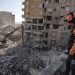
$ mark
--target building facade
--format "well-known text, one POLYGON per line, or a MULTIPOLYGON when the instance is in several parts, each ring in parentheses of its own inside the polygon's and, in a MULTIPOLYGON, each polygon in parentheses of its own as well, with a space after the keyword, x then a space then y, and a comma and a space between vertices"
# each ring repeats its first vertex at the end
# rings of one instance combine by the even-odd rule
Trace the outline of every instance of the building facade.
POLYGON ((38 39, 38 40, 43 38, 43 31, 44 27, 43 22, 43 18, 42 11, 43 13, 42 4, 42 0, 25 0, 25 2, 23 2, 24 8, 22 9, 24 13, 24 15, 22 15, 23 19, 24 17, 26 21, 25 24, 26 30, 25 28, 26 37, 32 39, 38 39))
POLYGON ((14 16, 11 12, 1 11, 0 12, 0 28, 3 27, 1 28, 11 25, 9 26, 14 26, 15 24, 15 14, 14 16))
POLYGON ((44 3, 44 7, 45 13, 43 14, 44 18, 44 23, 46 26, 49 25, 51 26, 48 26, 52 28, 49 28, 48 37, 48 43, 49 47, 51 45, 59 45, 63 46, 66 45, 68 40, 67 41, 69 34, 70 29, 69 31, 69 29, 64 22, 60 21, 64 18, 64 16, 70 12, 75 10, 74 6, 75 8, 75 1, 73 0, 46 0, 45 5, 44 3))
POLYGON ((68 29, 68 28, 65 24, 65 23, 61 21, 64 16, 71 11, 75 11, 75 0, 26 0, 22 3, 24 6, 24 8, 22 9, 24 13, 24 15, 22 15, 23 19, 24 17, 26 21, 25 24, 26 28, 25 31, 28 37, 26 38, 30 37, 28 38, 34 38, 32 39, 38 38, 43 41, 43 42, 49 46, 58 45, 62 45, 62 46, 67 44, 67 40, 69 33, 70 29, 68 29))

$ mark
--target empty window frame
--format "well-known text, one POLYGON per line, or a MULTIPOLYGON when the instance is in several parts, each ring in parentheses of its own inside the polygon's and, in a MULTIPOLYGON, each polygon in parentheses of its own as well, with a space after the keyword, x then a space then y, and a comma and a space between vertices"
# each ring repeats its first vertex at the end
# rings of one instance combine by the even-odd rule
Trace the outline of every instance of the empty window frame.
POLYGON ((59 25, 53 25, 53 29, 58 29, 59 27, 59 25))
POLYGON ((38 23, 42 24, 43 23, 43 19, 38 19, 38 23))
POLYGON ((37 19, 33 19, 33 23, 37 23, 37 19))
POLYGON ((47 16, 47 20, 52 20, 52 16, 47 16))
POLYGON ((55 3, 59 3, 59 0, 54 0, 55 3))

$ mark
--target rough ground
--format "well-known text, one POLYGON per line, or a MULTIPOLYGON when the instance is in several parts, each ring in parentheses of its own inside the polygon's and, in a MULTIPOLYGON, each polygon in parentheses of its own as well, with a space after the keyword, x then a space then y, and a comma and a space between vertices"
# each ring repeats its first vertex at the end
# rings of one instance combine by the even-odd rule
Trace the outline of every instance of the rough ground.
MULTIPOLYGON (((40 50, 42 51, 37 50, 33 50, 32 51, 31 46, 26 45, 23 47, 21 42, 23 41, 19 41, 15 42, 17 41, 12 41, 8 39, 7 40, 8 42, 6 44, 2 46, 1 43, 1 41, 0 43, 0 75, 35 75, 39 73, 41 71, 48 65, 52 62, 63 52, 61 48, 57 50, 54 46, 52 49, 46 51, 40 50)), ((4 37, 4 33, 3 35, 1 31, 0 34, 0 41, 3 39, 4 37)), ((16 33, 17 35, 17 32, 16 33)))
POLYGON ((41 49, 40 53, 38 50, 34 50, 34 51, 30 48, 28 46, 24 46, 24 48, 21 43, 19 44, 13 42, 9 40, 8 44, 7 42, 8 47, 4 48, 0 48, 0 75, 35 75, 44 69, 45 67, 56 59, 56 57, 57 57, 63 52, 59 49, 57 52, 56 48, 52 48, 51 50, 46 51, 42 51, 41 49))

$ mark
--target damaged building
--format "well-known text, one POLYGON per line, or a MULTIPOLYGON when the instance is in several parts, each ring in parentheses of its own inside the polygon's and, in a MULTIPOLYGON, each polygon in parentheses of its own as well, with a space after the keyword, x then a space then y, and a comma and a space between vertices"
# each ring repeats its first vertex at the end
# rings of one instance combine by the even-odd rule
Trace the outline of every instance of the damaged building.
MULTIPOLYGON (((18 41, 21 40, 21 29, 19 29, 19 31, 16 31, 18 29, 16 28, 16 24, 15 24, 15 15, 10 12, 7 12, 7 11, 0 11, 0 43, 5 38, 5 41, 7 38, 10 39, 12 41, 16 42, 18 41), (15 31, 16 31, 16 32, 15 31)), ((8 42, 8 41, 7 42, 8 42)))
POLYGON ((1 11, 0 12, 0 28, 3 27, 1 28, 9 26, 14 26, 15 24, 15 14, 14 16, 11 12, 1 11))
POLYGON ((25 40, 26 38, 31 39, 37 39, 37 38, 42 41, 48 46, 50 46, 48 47, 58 45, 62 46, 66 46, 67 44, 67 39, 69 34, 69 30, 70 30, 63 21, 61 21, 68 12, 73 11, 75 10, 74 5, 75 7, 75 1, 73 0, 62 0, 64 1, 60 0, 23 0, 25 1, 21 3, 24 5, 24 8, 22 8, 22 11, 25 13, 21 16, 26 20, 22 23, 25 24, 25 32, 26 36, 25 40))

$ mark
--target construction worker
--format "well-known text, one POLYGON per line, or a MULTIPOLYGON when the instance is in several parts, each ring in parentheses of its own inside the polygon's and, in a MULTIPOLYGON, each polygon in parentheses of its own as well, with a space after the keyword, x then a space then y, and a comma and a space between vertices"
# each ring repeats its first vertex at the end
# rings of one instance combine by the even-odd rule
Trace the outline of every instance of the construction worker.
POLYGON ((75 17, 73 12, 70 12, 67 16, 65 21, 67 22, 72 29, 71 28, 71 32, 68 42, 68 49, 67 47, 68 51, 68 57, 66 61, 66 66, 65 75, 69 75, 70 69, 72 71, 72 75, 75 75, 75 17))

